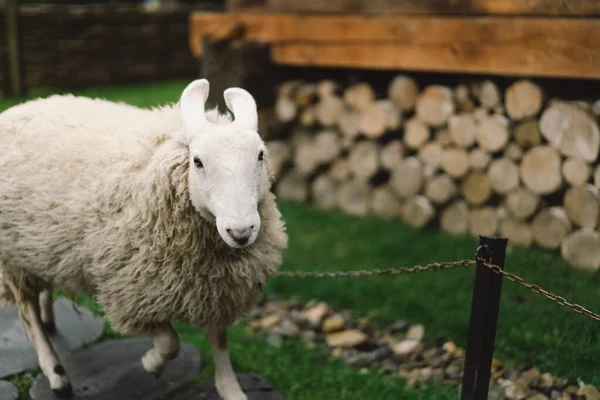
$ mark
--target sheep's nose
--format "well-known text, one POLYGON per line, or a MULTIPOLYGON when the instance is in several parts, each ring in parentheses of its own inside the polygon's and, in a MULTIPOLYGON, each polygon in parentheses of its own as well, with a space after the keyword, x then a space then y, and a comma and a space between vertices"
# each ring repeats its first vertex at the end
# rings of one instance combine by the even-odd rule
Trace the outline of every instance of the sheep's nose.
POLYGON ((240 245, 243 245, 247 243, 251 235, 254 228, 254 226, 250 226, 250 227, 239 229, 227 229, 227 233, 234 239, 234 241, 240 245))

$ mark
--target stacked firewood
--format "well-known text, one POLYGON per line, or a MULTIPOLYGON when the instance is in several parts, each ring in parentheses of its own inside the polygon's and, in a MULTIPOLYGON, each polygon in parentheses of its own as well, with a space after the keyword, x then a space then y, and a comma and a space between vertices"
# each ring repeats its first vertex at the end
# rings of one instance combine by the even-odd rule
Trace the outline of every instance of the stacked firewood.
POLYGON ((324 209, 337 208, 354 215, 374 214, 386 218, 398 218, 415 227, 434 225, 453 235, 501 235, 514 244, 561 251, 564 258, 576 266, 594 270, 600 268, 600 167, 598 163, 600 101, 593 104, 546 98, 542 88, 529 80, 518 80, 502 90, 490 79, 452 87, 432 84, 421 88, 410 76, 398 75, 390 82, 385 93, 377 93, 368 82, 357 82, 344 86, 329 80, 315 82, 289 81, 279 86, 275 112, 281 134, 267 142, 276 176, 275 190, 280 199, 314 203, 324 209))

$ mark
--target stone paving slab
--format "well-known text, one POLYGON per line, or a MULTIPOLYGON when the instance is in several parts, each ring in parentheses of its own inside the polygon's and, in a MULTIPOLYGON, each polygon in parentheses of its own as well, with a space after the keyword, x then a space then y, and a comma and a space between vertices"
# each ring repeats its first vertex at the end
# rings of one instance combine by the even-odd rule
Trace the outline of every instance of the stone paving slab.
MULTIPOLYGON (((61 358, 83 345, 94 342, 102 336, 104 329, 104 319, 94 316, 89 310, 78 306, 66 299, 60 298, 53 303, 57 331, 47 336, 61 358)), ((12 375, 37 367, 38 361, 34 346, 27 338, 18 315, 17 305, 0 309, 0 361, 0 379, 12 375)))
MULTIPOLYGON (((285 400, 283 396, 275 392, 272 386, 262 378, 254 374, 248 373, 237 373, 236 375, 242 389, 247 396, 249 400, 285 400)), ((170 400, 222 400, 216 391, 213 378, 190 387, 181 392, 170 397, 170 400)))
POLYGON ((0 399, 3 400, 17 400, 19 396, 19 392, 16 386, 8 381, 4 381, 0 380, 0 399))
MULTIPOLYGON (((74 393, 73 400, 150 400, 161 399, 169 393, 180 387, 191 378, 199 373, 202 364, 200 355, 195 347, 182 343, 178 357, 168 363, 161 376, 157 378, 144 370, 140 360, 147 350, 153 346, 150 338, 132 338, 120 340, 111 340, 90 346, 73 354, 63 360, 63 365, 71 381, 74 393)), ((33 400, 56 400, 57 398, 50 388, 47 378, 42 375, 36 379, 30 390, 30 395, 33 400)))

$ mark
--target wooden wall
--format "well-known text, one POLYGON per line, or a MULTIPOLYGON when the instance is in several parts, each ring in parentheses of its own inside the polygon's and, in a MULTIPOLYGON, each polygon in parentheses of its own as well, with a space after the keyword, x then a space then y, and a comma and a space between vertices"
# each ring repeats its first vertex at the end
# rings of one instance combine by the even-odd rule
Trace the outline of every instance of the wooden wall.
MULTIPOLYGON (((183 76, 196 76, 198 66, 188 47, 188 24, 189 8, 180 8, 175 10, 152 13, 130 8, 112 8, 68 7, 56 7, 22 8, 21 15, 22 47, 26 87, 72 87, 122 83, 130 81, 150 80, 183 76)), ((7 83, 7 61, 5 56, 4 33, 0 37, 0 88, 5 88, 7 83)), ((4 15, 0 9, 0 32, 4 32, 4 15)))
POLYGON ((583 17, 600 16, 600 2, 596 0, 444 0, 332 0, 328 1, 316 0, 227 0, 227 11, 259 11, 263 12, 313 14, 370 14, 420 15, 435 14, 473 16, 489 15, 524 16, 546 16, 583 17))

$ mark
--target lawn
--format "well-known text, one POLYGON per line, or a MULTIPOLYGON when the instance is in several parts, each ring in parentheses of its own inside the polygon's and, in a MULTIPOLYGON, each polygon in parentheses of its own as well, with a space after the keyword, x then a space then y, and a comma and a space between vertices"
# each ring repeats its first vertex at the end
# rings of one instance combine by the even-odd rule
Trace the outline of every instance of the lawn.
MULTIPOLYGON (((283 203, 281 207, 291 240, 281 269, 293 271, 350 270, 409 266, 433 262, 473 258, 478 239, 467 237, 451 237, 443 233, 417 230, 395 221, 385 221, 375 218, 352 217, 338 212, 323 212, 307 205, 283 203)), ((383 324, 402 319, 424 324, 428 339, 442 341, 451 340, 464 348, 466 342, 474 269, 468 268, 406 276, 334 280, 297 280, 283 277, 273 279, 266 290, 279 296, 303 300, 320 299, 334 306, 350 309, 358 316, 368 316, 383 324)), ((513 283, 504 280, 495 355, 505 361, 516 363, 528 363, 552 374, 600 385, 600 323, 560 306, 513 283)), ((359 372, 332 360, 321 350, 307 350, 298 342, 285 343, 281 349, 274 349, 264 342, 247 336, 241 326, 232 328, 231 353, 238 370, 250 370, 266 377, 287 399, 458 399, 455 388, 433 387, 418 391, 406 388, 397 380, 359 372)), ((566 264, 558 255, 536 250, 509 247, 506 263, 507 270, 596 312, 600 311, 600 274, 591 274, 578 271, 566 264)), ((124 101, 143 106, 149 106, 176 101, 187 81, 171 81, 149 85, 136 85, 81 91, 77 93, 124 101)), ((193 343, 206 353, 207 345, 200 331, 178 323, 177 328, 186 342, 193 343)), ((0 110, 22 100, 0 99, 0 110)), ((32 96, 47 95, 50 91, 38 91, 32 96)), ((203 375, 210 375, 210 363, 203 375)))

